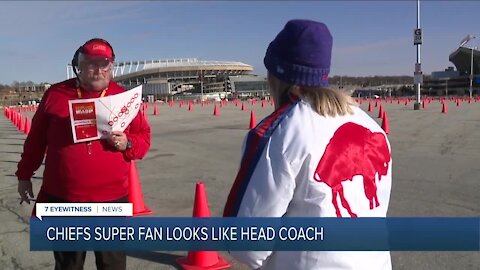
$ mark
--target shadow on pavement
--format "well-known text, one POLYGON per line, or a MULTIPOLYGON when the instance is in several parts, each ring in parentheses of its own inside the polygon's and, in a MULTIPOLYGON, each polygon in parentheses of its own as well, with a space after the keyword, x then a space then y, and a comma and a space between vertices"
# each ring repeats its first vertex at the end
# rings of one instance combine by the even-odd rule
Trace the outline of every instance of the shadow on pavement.
POLYGON ((171 266, 176 268, 174 269, 181 269, 175 260, 183 256, 173 254, 156 252, 148 251, 141 252, 127 252, 127 256, 139 259, 146 260, 157 263, 171 266))

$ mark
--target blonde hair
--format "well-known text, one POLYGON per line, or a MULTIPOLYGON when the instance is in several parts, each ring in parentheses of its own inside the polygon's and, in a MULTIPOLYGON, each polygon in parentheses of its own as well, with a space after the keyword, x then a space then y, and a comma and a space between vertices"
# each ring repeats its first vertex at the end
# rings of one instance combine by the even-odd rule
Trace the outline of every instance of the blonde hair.
POLYGON ((343 116, 349 114, 353 114, 352 106, 357 106, 357 105, 353 98, 340 91, 321 87, 311 87, 292 85, 285 82, 273 76, 269 76, 269 79, 274 79, 275 81, 269 85, 272 89, 272 95, 279 97, 278 100, 280 106, 287 101, 288 93, 292 92, 305 98, 305 100, 309 102, 314 110, 319 114, 323 116, 331 116, 329 117, 343 116))

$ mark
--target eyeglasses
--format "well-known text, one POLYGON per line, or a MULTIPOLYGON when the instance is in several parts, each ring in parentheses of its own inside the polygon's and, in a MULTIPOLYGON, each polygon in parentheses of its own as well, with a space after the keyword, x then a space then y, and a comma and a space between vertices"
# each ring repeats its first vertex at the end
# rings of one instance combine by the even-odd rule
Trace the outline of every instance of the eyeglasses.
POLYGON ((112 66, 112 62, 109 60, 105 59, 101 59, 99 60, 85 60, 80 63, 81 70, 82 69, 84 69, 90 71, 95 71, 99 70, 103 72, 108 71, 112 66))

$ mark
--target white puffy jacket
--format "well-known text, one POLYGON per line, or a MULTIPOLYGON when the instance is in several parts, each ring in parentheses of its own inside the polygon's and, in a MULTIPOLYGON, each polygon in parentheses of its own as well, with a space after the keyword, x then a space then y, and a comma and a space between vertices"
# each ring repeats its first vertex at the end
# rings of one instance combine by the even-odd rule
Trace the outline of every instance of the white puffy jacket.
MULTIPOLYGON (((379 125, 363 111, 357 107, 353 107, 354 115, 333 117, 324 117, 315 112, 307 101, 301 100, 292 100, 291 104, 286 104, 267 117, 247 135, 240 169, 229 195, 224 212, 224 216, 237 217, 385 217, 388 209, 391 186, 391 172, 392 164, 390 146, 386 135, 379 125)), ((366 252, 308 251, 236 251, 230 253, 234 258, 254 269, 326 269, 330 270, 351 269, 367 270, 391 269, 390 253, 371 251, 366 252)))

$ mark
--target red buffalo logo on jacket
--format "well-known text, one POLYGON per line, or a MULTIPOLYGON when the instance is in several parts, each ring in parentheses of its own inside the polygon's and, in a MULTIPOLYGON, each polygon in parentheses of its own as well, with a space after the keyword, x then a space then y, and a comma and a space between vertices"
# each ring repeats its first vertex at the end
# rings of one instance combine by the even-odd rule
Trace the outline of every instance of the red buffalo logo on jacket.
POLYGON ((351 217, 358 217, 352 211, 344 195, 342 182, 350 180, 357 175, 362 175, 365 194, 370 204, 370 209, 378 207, 379 203, 377 196, 377 188, 375 178, 377 173, 380 182, 382 176, 386 175, 388 170, 388 164, 391 158, 389 148, 384 134, 379 132, 372 132, 363 126, 352 123, 346 123, 337 129, 326 148, 325 152, 315 170, 314 179, 319 182, 323 182, 329 186, 332 190, 332 201, 335 208, 337 217, 342 217, 340 211, 337 200, 337 196, 339 193, 342 206, 347 210, 351 217))

